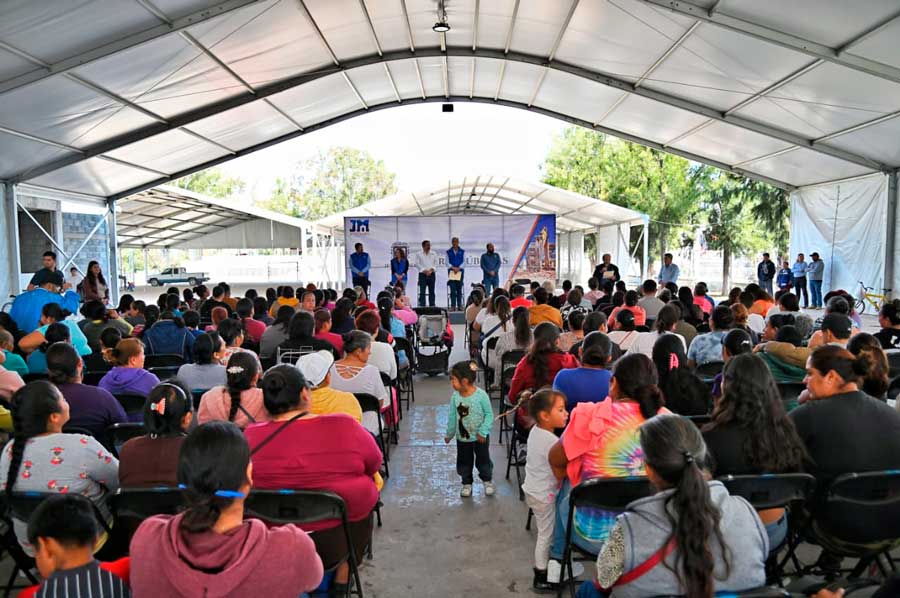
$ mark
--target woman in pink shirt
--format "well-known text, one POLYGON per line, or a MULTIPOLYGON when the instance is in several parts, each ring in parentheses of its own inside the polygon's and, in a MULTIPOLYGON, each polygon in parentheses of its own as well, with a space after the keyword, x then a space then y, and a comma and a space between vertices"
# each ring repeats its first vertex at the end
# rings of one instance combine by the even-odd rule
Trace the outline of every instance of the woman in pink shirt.
POLYGON ((232 354, 227 363, 226 370, 226 385, 214 387, 202 395, 198 413, 198 419, 200 424, 210 421, 217 420, 233 422, 242 429, 253 423, 269 421, 270 417, 264 405, 262 390, 256 387, 261 374, 254 354, 242 352, 232 354))
POLYGON ((341 335, 331 332, 332 325, 331 314, 327 309, 319 309, 314 313, 315 323, 315 331, 314 338, 328 342, 337 350, 339 356, 343 354, 343 339, 341 335))
POLYGON ((236 311, 246 332, 247 340, 258 346, 261 338, 266 329, 266 325, 264 322, 254 319, 255 312, 252 300, 245 298, 241 298, 236 305, 236 311))
MULTIPOLYGON (((254 487, 266 489, 322 490, 337 493, 345 502, 357 563, 361 560, 372 534, 372 513, 378 501, 378 494, 373 477, 380 467, 382 455, 372 435, 350 416, 344 414, 316 415, 311 412, 311 395, 302 373, 293 366, 282 364, 269 369, 262 380, 265 405, 273 421, 248 427, 245 432, 252 451, 254 487)), ((339 520, 331 520, 301 526, 310 533, 326 568, 335 565, 348 550, 339 520)), ((333 595, 344 595, 349 574, 349 566, 345 561, 336 570, 333 595)))

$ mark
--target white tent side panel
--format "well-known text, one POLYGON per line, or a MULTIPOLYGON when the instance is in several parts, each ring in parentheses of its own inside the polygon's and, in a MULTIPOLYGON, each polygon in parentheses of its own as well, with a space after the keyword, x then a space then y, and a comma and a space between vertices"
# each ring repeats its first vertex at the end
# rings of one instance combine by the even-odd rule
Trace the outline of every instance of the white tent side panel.
POLYGON ((205 235, 199 238, 181 242, 177 245, 182 248, 229 249, 301 248, 301 232, 299 228, 278 222, 260 219, 250 221, 205 235))
POLYGON ((879 175, 845 182, 797 189, 791 194, 791 220, 790 253, 793 259, 799 253, 804 253, 809 261, 811 252, 817 252, 825 262, 823 294, 835 289, 844 289, 855 296, 859 280, 879 291, 883 287, 885 255, 888 180, 886 176, 879 175))

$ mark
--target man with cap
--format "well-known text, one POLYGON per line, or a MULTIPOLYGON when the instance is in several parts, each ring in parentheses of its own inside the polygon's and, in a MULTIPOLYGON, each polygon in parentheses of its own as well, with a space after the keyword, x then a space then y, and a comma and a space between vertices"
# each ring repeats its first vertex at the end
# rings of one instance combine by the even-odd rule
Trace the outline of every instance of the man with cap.
POLYGON ((812 262, 809 263, 806 270, 806 275, 808 280, 811 299, 811 309, 819 309, 823 307, 823 302, 822 289, 824 274, 824 261, 820 259, 818 252, 811 253, 812 262))
POLYGON ((362 412, 358 402, 352 393, 337 390, 330 387, 331 377, 330 370, 334 362, 334 357, 330 351, 320 350, 300 357, 296 362, 296 366, 303 375, 311 392, 311 412, 317 415, 325 415, 337 413, 346 414, 354 418, 357 422, 362 423, 362 412))
POLYGON ((10 310, 10 315, 17 324, 20 330, 26 334, 30 333, 40 326, 41 313, 44 306, 49 303, 57 303, 64 309, 74 314, 78 310, 80 298, 78 294, 68 288, 60 271, 45 272, 45 277, 38 287, 18 295, 15 299, 10 310), (60 294, 64 286, 66 287, 64 294, 60 294))

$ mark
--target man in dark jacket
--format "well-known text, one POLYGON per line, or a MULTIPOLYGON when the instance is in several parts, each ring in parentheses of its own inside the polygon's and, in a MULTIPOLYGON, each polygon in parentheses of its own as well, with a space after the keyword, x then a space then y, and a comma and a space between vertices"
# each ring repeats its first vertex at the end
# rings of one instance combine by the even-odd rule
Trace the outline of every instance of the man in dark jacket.
POLYGON ((757 269, 758 282, 760 286, 768 292, 770 296, 773 295, 773 280, 776 274, 777 267, 772 260, 771 262, 769 253, 763 253, 763 260, 758 264, 757 269))
POLYGON ((616 282, 620 280, 619 268, 615 265, 611 263, 611 255, 607 253, 602 255, 602 263, 597 265, 592 276, 598 280, 598 281, 609 280, 616 282))

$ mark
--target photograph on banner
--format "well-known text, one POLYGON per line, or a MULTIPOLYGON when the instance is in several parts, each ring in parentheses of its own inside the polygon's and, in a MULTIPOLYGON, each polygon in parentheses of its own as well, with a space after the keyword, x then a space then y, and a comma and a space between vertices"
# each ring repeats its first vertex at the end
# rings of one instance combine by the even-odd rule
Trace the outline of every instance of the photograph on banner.
MULTIPOLYGON (((401 248, 410 265, 407 282, 410 297, 415 296, 418 273, 414 266, 416 254, 423 253, 422 240, 429 240, 436 262, 436 305, 447 305, 447 284, 450 273, 446 255, 453 238, 458 237, 465 256, 461 278, 465 289, 469 289, 472 283, 481 283, 483 276, 479 261, 488 243, 492 243, 501 259, 499 277, 502 285, 511 279, 525 279, 543 281, 556 279, 556 224, 554 215, 470 215, 456 216, 348 217, 344 219, 344 235, 346 255, 352 254, 356 243, 362 243, 371 260, 369 276, 372 295, 391 284, 390 262, 396 249, 401 248)), ((345 264, 347 285, 352 284, 349 262, 345 264)))

